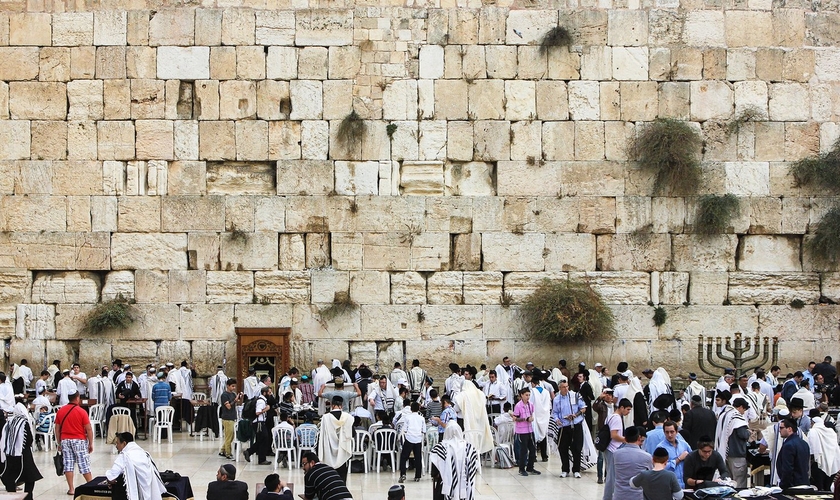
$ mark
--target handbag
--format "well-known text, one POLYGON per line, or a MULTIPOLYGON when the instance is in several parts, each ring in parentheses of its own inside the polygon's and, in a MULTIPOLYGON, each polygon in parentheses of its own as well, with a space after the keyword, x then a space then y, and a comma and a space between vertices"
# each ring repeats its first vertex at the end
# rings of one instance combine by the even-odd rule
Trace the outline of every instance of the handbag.
POLYGON ((55 469, 57 476, 60 476, 64 474, 64 470, 63 457, 61 451, 57 451, 53 458, 55 469))

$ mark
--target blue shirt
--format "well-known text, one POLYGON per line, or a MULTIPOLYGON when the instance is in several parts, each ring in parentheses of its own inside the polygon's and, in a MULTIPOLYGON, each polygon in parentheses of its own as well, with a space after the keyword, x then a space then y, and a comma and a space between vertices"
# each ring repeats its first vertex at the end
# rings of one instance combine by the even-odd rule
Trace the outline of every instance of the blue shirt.
MULTIPOLYGON (((457 415, 453 407, 449 406, 444 409, 441 413, 440 418, 442 424, 447 424, 451 421, 456 421, 457 415)), ((444 426, 437 426, 439 434, 444 432, 444 426)))
POLYGON ((586 408, 585 401, 576 393, 572 391, 568 391, 566 396, 558 392, 554 399, 552 406, 552 418, 559 422, 559 427, 565 427, 578 424, 584 420, 583 413, 586 408), (576 414, 574 419, 570 420, 564 417, 576 414))
POLYGON ((652 455, 655 450, 665 439, 663 425, 660 424, 652 430, 647 433, 644 444, 644 451, 652 455))
POLYGON ((155 408, 169 405, 171 397, 171 387, 168 382, 160 381, 153 386, 151 395, 155 408))
POLYGON ((676 459, 678 457, 684 452, 690 453, 692 451, 690 447, 681 435, 677 434, 676 438, 677 440, 676 445, 672 445, 667 439, 661 442, 658 447, 661 447, 667 450, 669 455, 669 459, 667 463, 666 470, 672 471, 676 474, 679 484, 684 484, 683 473, 684 463, 680 462, 677 466, 676 459))

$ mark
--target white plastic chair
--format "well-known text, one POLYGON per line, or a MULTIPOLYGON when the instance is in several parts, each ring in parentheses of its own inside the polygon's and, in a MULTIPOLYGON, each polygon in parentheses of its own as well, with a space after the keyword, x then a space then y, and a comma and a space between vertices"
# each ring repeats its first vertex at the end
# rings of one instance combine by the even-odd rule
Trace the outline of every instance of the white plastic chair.
POLYGON ((277 470, 279 458, 281 454, 285 451, 289 469, 291 470, 295 461, 296 451, 294 440, 294 435, 292 429, 277 426, 271 429, 275 451, 274 464, 274 470, 277 470))
POLYGON ((239 439, 239 434, 238 427, 239 419, 234 424, 234 438, 232 441, 232 452, 235 458, 235 462, 239 462, 241 449, 242 449, 242 443, 239 439))
POLYGON ((355 457, 362 456, 364 463, 364 472, 368 474, 370 462, 371 438, 370 434, 366 431, 362 430, 357 430, 354 438, 353 451, 351 456, 351 460, 355 457))
POLYGON ((373 435, 375 460, 375 469, 378 474, 380 471, 380 462, 382 454, 391 456, 391 464, 392 470, 396 470, 398 464, 396 460, 397 452, 397 432, 393 429, 386 428, 377 430, 373 435))
POLYGON ((207 395, 203 393, 193 393, 192 398, 192 400, 197 401, 204 401, 207 399, 207 395))
POLYGON ((124 415, 131 416, 131 413, 129 408, 125 407, 122 407, 116 406, 112 408, 112 415, 124 415))
POLYGON ((427 473, 430 473, 430 457, 431 451, 439 441, 439 434, 436 427, 429 428, 424 437, 422 452, 423 458, 423 464, 427 473))
POLYGON ((155 409, 155 420, 156 420, 154 428, 155 433, 154 440, 159 443, 161 442, 162 432, 163 429, 167 429, 168 440, 170 444, 173 442, 172 431, 172 427, 174 416, 174 407, 170 406, 161 406, 155 409))
POLYGON ((89 412, 89 419, 95 436, 96 429, 99 428, 100 433, 101 437, 105 438, 106 437, 104 429, 104 422, 105 404, 97 404, 90 407, 89 412))
POLYGON ((315 451, 317 446, 319 432, 317 427, 302 426, 296 428, 295 432, 297 440, 297 456, 302 458, 302 454, 306 451, 315 451))
POLYGON ((52 449, 52 445, 54 440, 55 432, 55 424, 56 414, 52 413, 46 417, 49 426, 46 431, 35 431, 36 438, 39 434, 44 437, 45 443, 48 451, 52 449))

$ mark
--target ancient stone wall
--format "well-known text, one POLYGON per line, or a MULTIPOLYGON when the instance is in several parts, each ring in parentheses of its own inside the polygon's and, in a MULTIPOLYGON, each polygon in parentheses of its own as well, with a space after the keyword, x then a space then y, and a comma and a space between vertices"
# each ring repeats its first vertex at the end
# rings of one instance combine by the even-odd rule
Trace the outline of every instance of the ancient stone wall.
POLYGON ((535 1, 389 4, 258 0, 189 4, 144 1, 95 3, 3 0, 0 31, 0 323, 11 361, 27 356, 37 368, 53 357, 100 365, 116 355, 130 361, 193 358, 203 373, 234 352, 234 327, 292 327, 293 363, 309 367, 316 358, 391 363, 417 357, 434 368, 454 357, 465 362, 495 364, 506 354, 518 362, 555 363, 558 358, 667 367, 679 374, 696 369, 697 335, 778 335, 786 370, 836 350, 840 309, 817 301, 840 300, 840 274, 813 264, 802 244, 833 202, 831 194, 798 187, 788 172, 789 162, 827 150, 840 133, 840 16, 837 2, 747 0, 570 0, 568 5, 535 1), (555 348, 524 339, 516 305, 545 278, 588 278, 616 313, 619 337, 613 342, 555 348), (628 160, 626 141, 657 116, 687 120, 703 134, 703 180, 694 197, 654 196, 652 175, 628 160), (700 236, 694 232, 698 195, 733 193, 741 198, 741 209, 724 235, 700 236), (81 333, 82 320, 95 304, 122 296, 136 301, 132 327, 99 336, 81 333), (573 32, 573 47, 541 50, 540 39, 558 23, 573 32), (727 127, 747 109, 756 113, 733 134, 727 127), (651 303, 667 308, 667 322, 656 328, 651 303), (355 141, 341 123, 361 129, 355 141), (347 297, 356 305, 330 308, 347 297), (806 303, 800 310, 788 306, 794 298, 806 303))

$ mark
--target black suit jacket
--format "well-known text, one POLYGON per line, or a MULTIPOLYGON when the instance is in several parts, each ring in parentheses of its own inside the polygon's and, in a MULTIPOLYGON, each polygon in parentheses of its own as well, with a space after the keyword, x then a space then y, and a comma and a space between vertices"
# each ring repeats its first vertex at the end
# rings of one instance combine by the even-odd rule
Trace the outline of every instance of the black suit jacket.
POLYGON ((268 492, 264 490, 257 495, 256 500, 293 500, 292 494, 290 490, 286 490, 285 492, 281 493, 268 492))
POLYGON ((703 436, 708 436, 714 442, 716 431, 717 420, 713 411, 709 409, 701 407, 695 407, 688 411, 685 416, 683 424, 683 428, 689 436, 686 440, 692 449, 696 449, 699 438, 703 436))
POLYGON ((206 500, 248 500, 248 488, 246 483, 241 481, 213 481, 208 484, 206 500))

